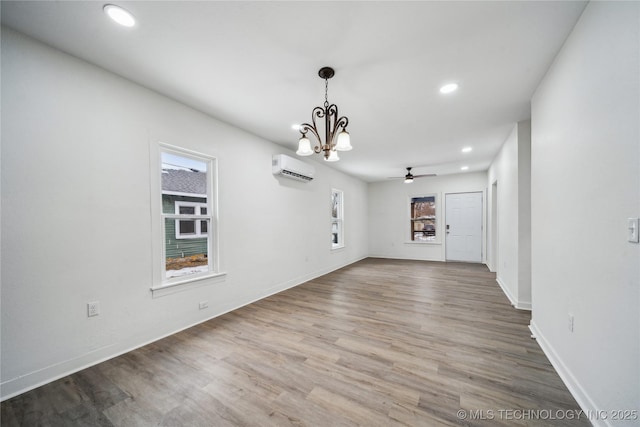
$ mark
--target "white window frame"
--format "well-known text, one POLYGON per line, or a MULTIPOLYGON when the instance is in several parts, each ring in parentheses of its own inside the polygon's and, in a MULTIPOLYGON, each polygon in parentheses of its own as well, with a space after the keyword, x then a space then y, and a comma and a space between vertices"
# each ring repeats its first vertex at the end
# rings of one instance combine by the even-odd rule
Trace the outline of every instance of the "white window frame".
POLYGON ((344 191, 337 189, 331 189, 330 210, 330 214, 331 220, 330 224, 331 242, 331 250, 345 248, 344 233, 344 191), (334 195, 338 195, 337 200, 338 200, 336 212, 336 217, 334 217, 333 212, 334 195), (335 223, 337 227, 337 244, 334 240, 334 236, 333 227, 335 223))
MULTIPOLYGON (((218 277, 222 277, 227 274, 220 271, 219 238, 217 172, 217 159, 212 156, 162 142, 150 141, 151 169, 151 192, 150 197, 152 205, 151 211, 152 217, 152 258, 153 268, 151 292, 154 297, 167 295, 180 290, 187 286, 198 286, 203 281, 218 277), (164 152, 196 160, 207 164, 207 184, 206 203, 196 203, 207 207, 207 215, 182 215, 174 213, 163 213, 162 200, 162 152, 164 152), (180 277, 166 278, 166 256, 165 225, 167 220, 179 220, 182 219, 192 219, 197 221, 208 220, 208 229, 206 234, 198 237, 207 237, 207 251, 208 267, 207 271, 180 277)), ((177 205, 175 212, 179 212, 177 205)), ((186 204, 190 202, 178 202, 186 204)))
POLYGON ((407 243, 413 244, 426 245, 441 244, 440 213, 439 199, 440 200, 439 194, 433 193, 419 193, 421 194, 410 195, 407 200, 407 212, 408 222, 410 226, 410 231, 408 235, 407 243), (429 197, 433 197, 435 205, 435 216, 434 221, 435 233, 434 240, 414 240, 413 219, 411 205, 413 199, 420 198, 426 198, 429 197))
POLYGON ((192 239, 209 237, 208 227, 206 232, 202 233, 201 228, 201 221, 204 220, 211 222, 211 216, 206 214, 201 214, 201 209, 205 208, 208 213, 209 208, 208 203, 181 201, 175 201, 175 214, 182 217, 186 214, 180 214, 180 207, 194 207, 194 215, 204 218, 201 220, 192 220, 195 221, 194 227, 195 229, 195 234, 186 234, 180 232, 180 222, 187 219, 177 219, 175 222, 175 239, 192 239))

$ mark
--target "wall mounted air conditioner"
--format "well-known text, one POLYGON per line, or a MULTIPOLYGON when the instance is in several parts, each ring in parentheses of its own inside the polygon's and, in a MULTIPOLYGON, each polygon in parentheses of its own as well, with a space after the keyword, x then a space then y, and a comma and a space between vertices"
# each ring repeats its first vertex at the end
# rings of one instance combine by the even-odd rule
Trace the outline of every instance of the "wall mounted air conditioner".
POLYGON ((292 157, 283 154, 273 155, 272 162, 272 172, 273 174, 305 182, 308 182, 312 180, 315 172, 315 168, 308 164, 292 157))

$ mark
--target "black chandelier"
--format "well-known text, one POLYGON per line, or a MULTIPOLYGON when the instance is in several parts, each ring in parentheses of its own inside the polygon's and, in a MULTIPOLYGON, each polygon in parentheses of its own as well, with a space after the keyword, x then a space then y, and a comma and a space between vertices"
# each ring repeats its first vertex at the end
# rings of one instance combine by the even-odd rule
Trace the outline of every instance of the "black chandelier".
POLYGON ((315 107, 312 112, 312 124, 304 123, 299 126, 301 136, 296 154, 303 156, 308 156, 317 153, 324 153, 324 161, 339 161, 337 151, 348 151, 352 149, 349 134, 346 130, 348 123, 348 118, 344 116, 339 117, 337 105, 328 103, 328 80, 334 76, 335 72, 331 67, 324 67, 319 70, 318 75, 325 80, 325 101, 323 107, 315 107), (317 127, 316 118, 320 119, 324 118, 325 138, 323 142, 317 127), (317 140, 317 144, 311 149, 311 141, 306 137, 309 131, 314 135, 317 140))

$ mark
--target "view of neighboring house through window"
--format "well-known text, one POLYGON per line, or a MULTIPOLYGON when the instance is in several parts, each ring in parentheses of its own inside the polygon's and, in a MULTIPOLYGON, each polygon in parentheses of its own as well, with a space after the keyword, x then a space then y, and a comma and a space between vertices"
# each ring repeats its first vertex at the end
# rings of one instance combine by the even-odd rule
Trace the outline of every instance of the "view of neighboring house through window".
POLYGON ((331 195, 331 235, 332 249, 335 249, 344 247, 343 224, 343 191, 333 189, 331 195))
MULTIPOLYGON (((200 238, 206 238, 208 229, 207 224, 207 220, 202 220, 198 221, 192 220, 177 220, 175 238, 177 239, 200 238)), ((206 203, 189 202, 175 200, 175 213, 182 215, 207 215, 207 208, 206 203)))
POLYGON ((410 210, 411 216, 410 220, 411 240, 419 242, 431 242, 436 241, 436 197, 432 195, 430 196, 413 197, 410 201, 410 210))
POLYGON ((166 280, 205 273, 213 271, 213 265, 211 261, 212 239, 212 203, 211 178, 212 160, 185 153, 172 149, 162 149, 161 154, 162 170, 161 174, 162 198, 164 268, 166 280))

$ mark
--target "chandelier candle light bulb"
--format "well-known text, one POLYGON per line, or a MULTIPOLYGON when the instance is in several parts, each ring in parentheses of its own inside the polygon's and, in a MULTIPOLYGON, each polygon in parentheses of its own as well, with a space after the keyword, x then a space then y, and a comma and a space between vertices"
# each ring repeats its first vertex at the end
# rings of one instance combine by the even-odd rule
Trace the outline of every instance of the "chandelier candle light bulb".
POLYGON ((335 162, 339 160, 339 158, 336 150, 331 148, 329 157, 325 157, 325 159, 324 160, 328 162, 335 162))
POLYGON ((337 151, 348 151, 352 150, 352 147, 350 143, 350 138, 349 134, 346 130, 342 130, 344 131, 340 132, 337 139, 336 148, 337 151))
POLYGON ((352 149, 349 134, 346 129, 349 119, 345 116, 339 117, 337 105, 328 103, 328 80, 334 76, 335 72, 331 67, 324 67, 319 70, 318 75, 325 80, 325 101, 323 107, 315 107, 312 111, 312 124, 304 123, 299 126, 299 130, 301 134, 296 154, 303 156, 308 156, 314 153, 323 153, 325 161, 339 161, 337 151, 348 151, 352 149), (325 141, 323 142, 316 123, 316 118, 324 119, 325 137, 325 141), (311 132, 317 140, 317 144, 312 149, 310 140, 307 136, 307 132, 311 132))
POLYGON ((311 147, 311 143, 309 139, 304 136, 303 135, 299 141, 299 147, 296 153, 297 155, 302 156, 308 156, 314 154, 314 152, 312 148, 311 147))

